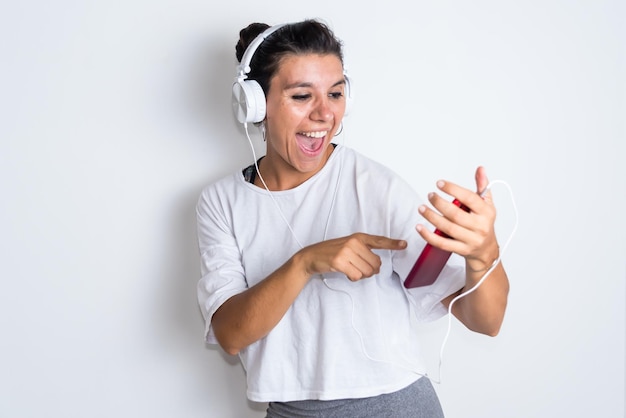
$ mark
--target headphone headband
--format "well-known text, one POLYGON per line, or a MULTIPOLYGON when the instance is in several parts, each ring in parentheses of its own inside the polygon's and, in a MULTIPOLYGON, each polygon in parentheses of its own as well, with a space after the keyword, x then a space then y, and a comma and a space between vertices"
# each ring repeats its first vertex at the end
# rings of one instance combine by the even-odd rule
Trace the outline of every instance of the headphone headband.
POLYGON ((254 54, 258 48, 263 42, 266 38, 279 29, 283 27, 288 25, 288 23, 283 23, 272 26, 268 28, 257 36, 248 46, 245 51, 243 55, 240 63, 237 68, 237 80, 241 81, 247 78, 247 74, 251 71, 250 64, 254 54))

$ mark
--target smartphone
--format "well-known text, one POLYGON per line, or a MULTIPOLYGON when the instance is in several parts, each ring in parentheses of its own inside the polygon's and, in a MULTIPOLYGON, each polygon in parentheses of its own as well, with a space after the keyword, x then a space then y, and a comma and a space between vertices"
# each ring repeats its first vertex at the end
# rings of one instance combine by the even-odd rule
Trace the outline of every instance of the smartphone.
MULTIPOLYGON (((427 243, 412 268, 404 282, 405 288, 412 288, 430 285, 434 283, 451 255, 451 252, 435 247, 427 243)), ((453 202, 454 204, 469 213, 469 208, 463 204, 456 198, 453 202)), ((436 228, 434 233, 443 237, 448 238, 450 237, 436 228)))

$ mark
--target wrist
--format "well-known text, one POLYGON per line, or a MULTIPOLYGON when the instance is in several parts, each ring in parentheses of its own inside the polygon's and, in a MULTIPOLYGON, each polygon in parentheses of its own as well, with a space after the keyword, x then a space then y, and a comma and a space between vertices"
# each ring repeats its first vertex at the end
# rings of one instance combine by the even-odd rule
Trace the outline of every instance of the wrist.
POLYGON ((306 282, 316 273, 313 267, 304 251, 300 250, 292 256, 288 263, 290 264, 294 272, 299 277, 306 282))
POLYGON ((466 259, 466 270, 471 273, 484 273, 492 267, 498 262, 500 254, 499 247, 500 246, 496 246, 495 250, 489 252, 491 255, 487 257, 483 258, 466 259))

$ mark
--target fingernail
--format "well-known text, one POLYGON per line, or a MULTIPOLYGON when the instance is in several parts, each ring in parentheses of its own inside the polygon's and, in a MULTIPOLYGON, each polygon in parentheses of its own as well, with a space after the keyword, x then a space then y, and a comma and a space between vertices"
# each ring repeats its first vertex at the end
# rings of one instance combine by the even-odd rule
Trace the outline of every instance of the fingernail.
POLYGON ((440 188, 444 187, 445 183, 443 180, 439 180, 438 182, 437 180, 437 184, 436 182, 438 188, 440 188))
MULTIPOLYGON (((423 214, 426 210, 426 209, 425 205, 421 205, 418 207, 418 211, 423 214)), ((430 195, 429 196, 430 198, 430 195)))
POLYGON ((423 225, 419 224, 416 225, 416 230, 419 232, 421 232, 423 228, 423 225))
POLYGON ((431 192, 429 193, 428 194, 428 198, 431 199, 433 198, 434 194, 435 193, 431 192))

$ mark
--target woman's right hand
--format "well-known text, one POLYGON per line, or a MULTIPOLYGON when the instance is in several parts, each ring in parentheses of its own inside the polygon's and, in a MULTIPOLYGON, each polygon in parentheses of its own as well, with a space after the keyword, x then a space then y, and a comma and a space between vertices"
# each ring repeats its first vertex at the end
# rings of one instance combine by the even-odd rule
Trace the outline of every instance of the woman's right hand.
POLYGON ((407 246, 406 241, 381 236, 362 233, 356 233, 349 236, 325 241, 303 248, 293 257, 301 257, 308 275, 323 274, 329 272, 340 272, 344 274, 352 281, 356 281, 373 276, 379 272, 381 264, 381 258, 371 250, 377 249, 394 250, 404 250, 407 246))

